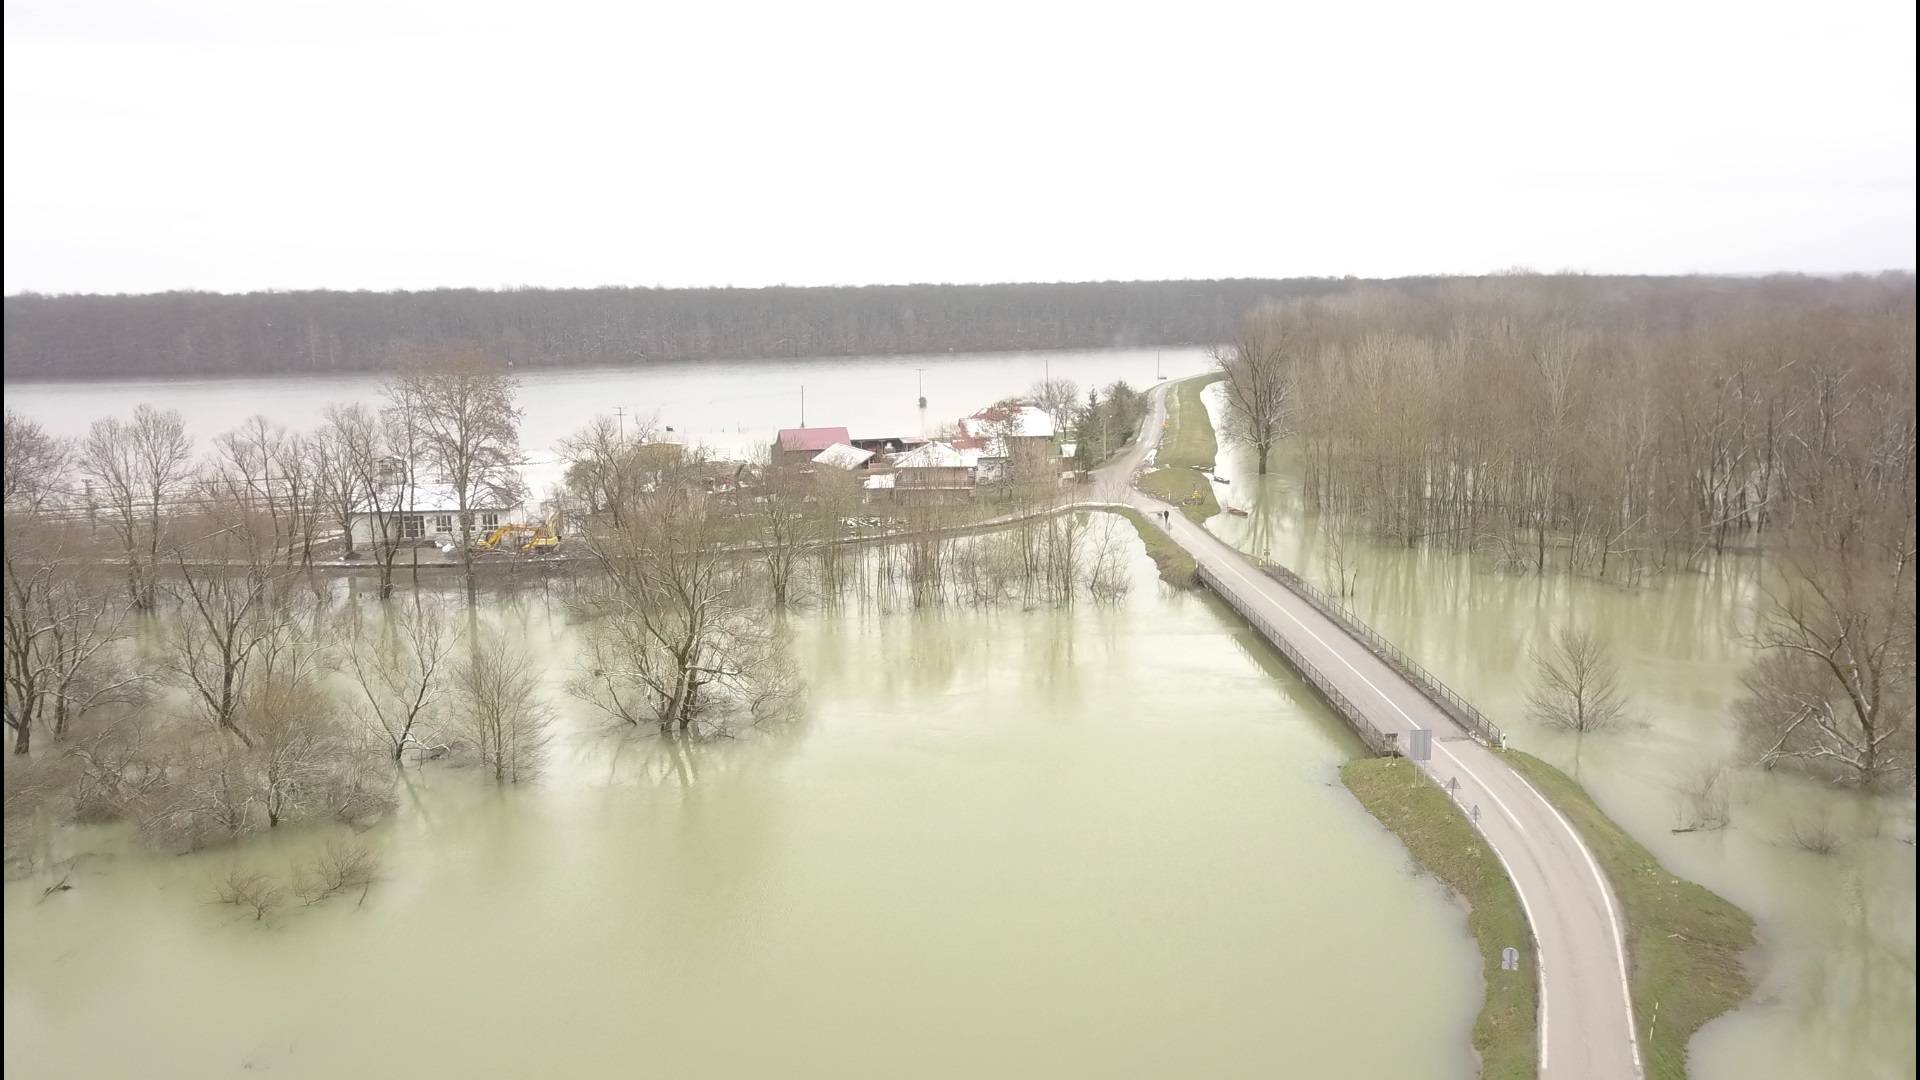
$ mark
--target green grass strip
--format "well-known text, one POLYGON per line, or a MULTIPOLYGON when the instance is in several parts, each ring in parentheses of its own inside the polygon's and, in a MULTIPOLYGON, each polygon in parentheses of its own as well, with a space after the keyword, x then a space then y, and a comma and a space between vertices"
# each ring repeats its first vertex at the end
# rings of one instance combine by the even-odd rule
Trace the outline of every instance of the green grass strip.
POLYGON ((1451 799, 1403 758, 1367 758, 1349 762, 1340 770, 1343 781, 1365 808, 1401 840, 1419 865, 1466 901, 1469 908, 1468 923, 1482 957, 1486 997, 1473 1027, 1472 1044, 1480 1059, 1482 1080, 1518 1080, 1537 1076, 1536 1020, 1538 976, 1531 933, 1520 900, 1496 855, 1451 799), (1508 945, 1520 950, 1521 961, 1517 971, 1502 970, 1501 953, 1508 945))
POLYGON ((1224 376, 1217 373, 1179 381, 1168 398, 1168 416, 1155 459, 1157 468, 1141 477, 1140 489, 1176 507, 1198 524, 1221 511, 1210 480, 1195 467, 1212 469, 1216 461, 1217 446, 1215 432, 1201 396, 1204 389, 1224 376))
POLYGON ((1150 522, 1142 512, 1131 508, 1124 508, 1115 511, 1131 522, 1157 567, 1162 579, 1180 588, 1191 588, 1197 583, 1197 565, 1191 555, 1168 536, 1164 530, 1150 522))
POLYGON ((1633 1008, 1646 1075, 1652 1080, 1685 1080, 1687 1044, 1698 1028, 1740 1004, 1754 986, 1741 957, 1754 943, 1753 921, 1745 912, 1704 887, 1672 876, 1648 851, 1610 820, 1575 781, 1542 760, 1510 749, 1504 757, 1569 819, 1607 875, 1626 921, 1633 1008))

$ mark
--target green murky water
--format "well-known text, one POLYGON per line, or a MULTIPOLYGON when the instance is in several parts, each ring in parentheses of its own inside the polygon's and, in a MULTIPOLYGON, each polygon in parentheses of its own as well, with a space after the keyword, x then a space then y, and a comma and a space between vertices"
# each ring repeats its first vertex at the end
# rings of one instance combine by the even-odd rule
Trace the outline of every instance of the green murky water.
MULTIPOLYGON (((1463 554, 1379 544, 1350 527, 1343 552, 1348 575, 1358 572, 1358 591, 1349 601, 1369 622, 1481 708, 1517 745, 1574 774, 1609 814, 1674 871, 1716 890, 1755 916, 1760 948, 1752 963, 1758 986, 1748 1005, 1701 1030, 1691 1048, 1691 1075, 1701 1080, 1910 1077, 1915 1073, 1915 890, 1914 805, 1910 799, 1865 796, 1742 766, 1731 709, 1751 654, 1743 640, 1759 603, 1759 559, 1728 557, 1706 573, 1672 574, 1633 590, 1580 578, 1492 573, 1463 554), (1613 646, 1635 715, 1631 724, 1582 739, 1534 725, 1525 717, 1532 645, 1568 621, 1591 626, 1613 646), (1722 762, 1731 763, 1731 825, 1722 831, 1674 834, 1686 805, 1678 789, 1691 772, 1722 762), (1794 828, 1823 822, 1842 842, 1832 855, 1811 854, 1787 839, 1794 828)), ((1276 558, 1331 591, 1339 578, 1325 528, 1301 503, 1294 460, 1284 453, 1264 482, 1254 472, 1249 455, 1229 449, 1219 464, 1234 505, 1249 509, 1248 517, 1220 516, 1209 527, 1243 549, 1276 558)))
MULTIPOLYGON (((544 780, 506 791, 468 771, 432 766, 412 771, 400 813, 365 836, 383 857, 383 878, 366 895, 252 924, 204 901, 231 863, 277 872, 336 833, 297 830, 231 851, 172 858, 140 853, 110 829, 64 834, 59 843, 114 853, 82 864, 72 891, 41 899, 42 881, 14 882, 5 891, 5 1061, 9 1076, 203 1077, 269 1070, 276 1076, 1272 1076, 1468 1076, 1479 970, 1462 914, 1338 784, 1337 769, 1358 747, 1308 691, 1206 597, 1166 593, 1135 546, 1132 591, 1118 606, 801 617, 795 630, 810 689, 806 721, 790 732, 670 753, 658 740, 614 738, 569 706, 544 780)), ((572 636, 556 611, 533 600, 496 613, 564 679, 572 636)))

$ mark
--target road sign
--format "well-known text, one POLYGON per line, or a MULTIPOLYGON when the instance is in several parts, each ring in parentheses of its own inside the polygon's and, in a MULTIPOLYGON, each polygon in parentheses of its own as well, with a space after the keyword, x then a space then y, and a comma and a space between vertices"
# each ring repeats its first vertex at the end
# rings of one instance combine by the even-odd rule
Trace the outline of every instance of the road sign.
POLYGON ((1413 728, 1408 733, 1406 755, 1409 760, 1416 762, 1428 762, 1432 756, 1432 733, 1430 729, 1413 728))
POLYGON ((1501 966, 1503 970, 1518 970, 1519 964, 1519 955, 1517 949, 1513 947, 1505 947, 1502 952, 1501 966))

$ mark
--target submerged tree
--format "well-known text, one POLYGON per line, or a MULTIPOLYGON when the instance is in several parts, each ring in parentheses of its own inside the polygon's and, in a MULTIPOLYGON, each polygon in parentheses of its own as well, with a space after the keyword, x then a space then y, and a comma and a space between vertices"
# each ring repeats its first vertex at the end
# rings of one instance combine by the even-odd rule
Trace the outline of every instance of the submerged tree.
POLYGON ((461 637, 437 597, 419 596, 414 604, 393 606, 375 629, 356 621, 345 652, 346 665, 358 689, 361 702, 357 712, 366 727, 376 732, 396 763, 408 749, 431 750, 422 737, 429 726, 442 719, 461 637))
POLYGON ((1626 703, 1619 686, 1618 668, 1607 646, 1591 630, 1566 627, 1552 634, 1546 649, 1534 648, 1531 653, 1536 667, 1536 683, 1528 698, 1528 715, 1540 724, 1586 733, 1612 727, 1626 715, 1626 703))
POLYGON ((1914 774, 1915 736, 1914 552, 1910 527, 1905 537, 1889 536, 1878 544, 1859 534, 1782 557, 1784 583, 1771 592, 1755 642, 1764 652, 1745 679, 1747 694, 1735 707, 1764 766, 1793 761, 1835 778, 1870 786, 1902 782, 1914 774))
POLYGON ((65 527, 9 518, 6 530, 0 623, 4 629, 4 717, 16 755, 29 754, 35 730, 44 730, 57 740, 65 738, 74 723, 103 707, 140 703, 148 680, 129 664, 119 644, 127 637, 128 602, 98 582, 66 553, 74 539, 65 527))
POLYGON ((453 683, 457 704, 453 722, 479 762, 497 781, 516 782, 533 778, 539 770, 549 738, 551 712, 540 691, 540 667, 526 650, 516 647, 502 632, 487 630, 471 641, 468 655, 455 669, 453 683))
POLYGON ((684 454, 646 484, 633 486, 616 525, 612 515, 590 526, 583 540, 604 573, 600 588, 582 601, 589 655, 571 691, 615 719, 630 724, 652 723, 662 735, 720 734, 741 723, 753 724, 775 713, 791 686, 784 659, 749 592, 748 565, 730 550, 742 537, 741 522, 721 498, 706 491, 698 457, 684 454))
POLYGON ((1264 305, 1242 318, 1230 348, 1215 353, 1215 363, 1223 373, 1228 407, 1223 434, 1230 441, 1250 448, 1256 453, 1258 474, 1267 474, 1271 450, 1289 432, 1292 419, 1295 367, 1307 344, 1308 310, 1302 302, 1284 305, 1264 305))

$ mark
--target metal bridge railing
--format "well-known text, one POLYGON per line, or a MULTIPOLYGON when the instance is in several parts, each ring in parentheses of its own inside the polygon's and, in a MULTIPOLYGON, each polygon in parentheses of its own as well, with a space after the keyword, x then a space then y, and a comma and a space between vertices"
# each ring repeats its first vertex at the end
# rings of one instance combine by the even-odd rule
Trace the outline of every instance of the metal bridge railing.
POLYGON ((1305 658, 1289 639, 1264 618, 1247 608, 1236 594, 1223 586, 1202 563, 1198 568, 1198 575, 1211 591, 1224 600, 1283 654, 1296 671, 1339 712, 1375 754, 1398 754, 1397 739, 1382 731, 1313 664, 1305 658))
POLYGON ((1339 626, 1419 689, 1478 741, 1495 748, 1504 747, 1504 734, 1473 705, 1338 601, 1282 565, 1249 555, 1248 559, 1339 626))

